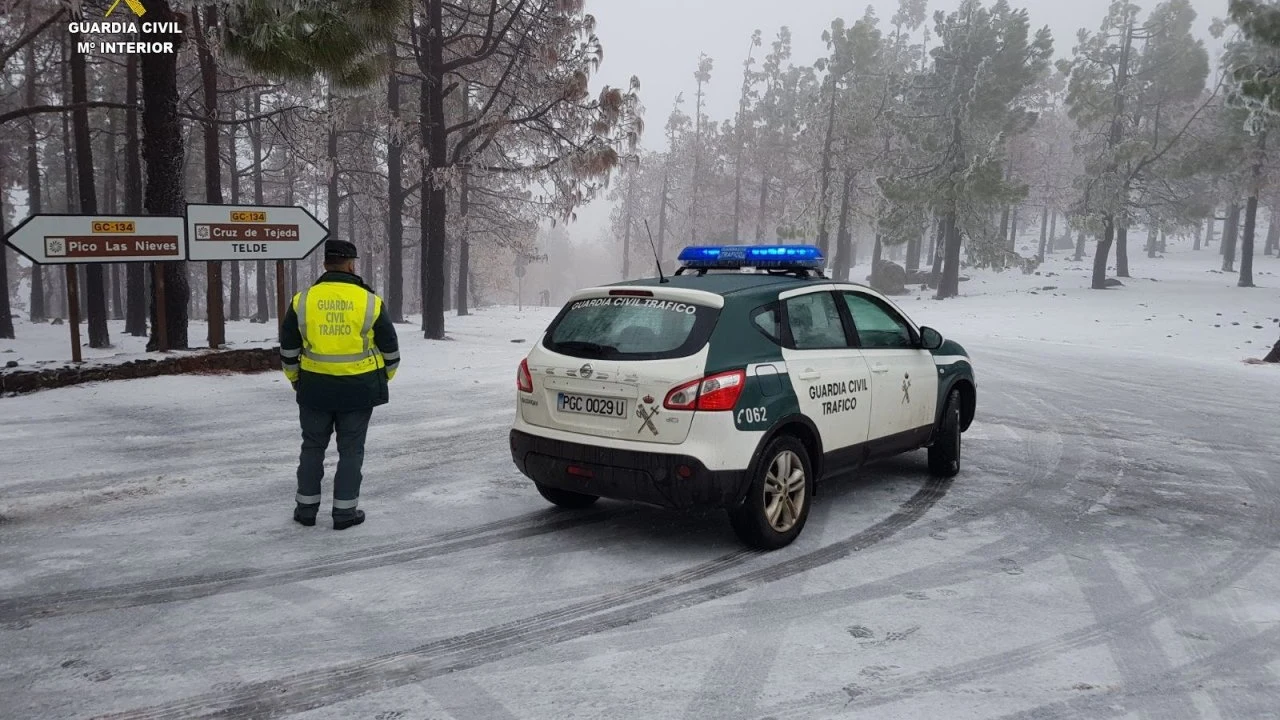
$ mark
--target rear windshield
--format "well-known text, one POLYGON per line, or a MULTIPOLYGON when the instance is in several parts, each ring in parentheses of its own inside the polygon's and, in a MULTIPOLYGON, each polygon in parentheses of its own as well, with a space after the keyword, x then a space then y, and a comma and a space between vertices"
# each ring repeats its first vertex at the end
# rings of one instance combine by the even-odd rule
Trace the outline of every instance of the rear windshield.
POLYGON ((685 302, 653 298, 616 296, 584 299, 569 303, 551 325, 543 340, 544 347, 557 353, 584 358, 631 360, 662 359, 688 356, 697 352, 706 344, 719 313, 718 309, 685 302))

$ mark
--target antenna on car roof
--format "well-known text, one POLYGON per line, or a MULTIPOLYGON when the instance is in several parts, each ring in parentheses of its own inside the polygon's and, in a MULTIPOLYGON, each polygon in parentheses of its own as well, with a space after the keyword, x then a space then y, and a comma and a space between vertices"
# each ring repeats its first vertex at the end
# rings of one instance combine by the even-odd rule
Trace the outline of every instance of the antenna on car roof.
POLYGON ((666 283, 670 281, 664 276, 659 256, 646 218, 644 223, 654 255, 660 281, 660 283, 666 283))

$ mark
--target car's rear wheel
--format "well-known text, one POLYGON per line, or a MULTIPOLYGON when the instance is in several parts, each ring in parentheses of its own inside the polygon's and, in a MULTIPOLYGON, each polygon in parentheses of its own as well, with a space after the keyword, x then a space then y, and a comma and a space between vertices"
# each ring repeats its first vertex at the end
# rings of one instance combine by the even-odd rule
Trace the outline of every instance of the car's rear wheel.
POLYGON ((771 442, 763 455, 742 505, 730 511, 730 522, 738 537, 750 547, 767 550, 778 549, 791 543, 802 531, 808 516, 814 481, 811 464, 805 446, 795 437, 783 436, 771 442))
POLYGON ((954 477, 959 473, 961 464, 961 420, 962 402, 959 390, 952 390, 949 394, 942 414, 934 443, 928 448, 928 462, 930 471, 933 475, 941 477, 954 477))
POLYGON ((553 504, 563 508, 576 509, 586 508, 594 504, 599 498, 598 496, 574 492, 552 487, 534 482, 538 492, 547 500, 553 504))

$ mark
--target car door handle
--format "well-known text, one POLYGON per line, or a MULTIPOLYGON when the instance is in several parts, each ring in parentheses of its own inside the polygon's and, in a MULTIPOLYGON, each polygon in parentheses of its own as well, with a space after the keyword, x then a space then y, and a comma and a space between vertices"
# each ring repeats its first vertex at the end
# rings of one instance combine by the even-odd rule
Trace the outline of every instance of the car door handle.
POLYGON ((882 364, 878 364, 871 367, 872 372, 877 374, 881 374, 889 372, 889 367, 882 364))
POLYGON ((807 369, 797 374, 797 376, 800 380, 807 381, 817 380, 821 377, 821 373, 811 369, 807 369))

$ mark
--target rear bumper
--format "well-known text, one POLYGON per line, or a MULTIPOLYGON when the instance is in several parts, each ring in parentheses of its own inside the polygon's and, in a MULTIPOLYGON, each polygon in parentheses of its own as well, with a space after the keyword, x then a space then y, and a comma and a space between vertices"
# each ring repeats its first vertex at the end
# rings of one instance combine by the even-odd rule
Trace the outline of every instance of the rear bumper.
POLYGON ((711 471, 696 458, 684 455, 612 449, 546 438, 514 429, 510 433, 510 444, 513 460, 522 473, 537 483, 564 490, 613 499, 641 502, 676 509, 735 507, 746 492, 747 472, 738 470, 711 471), (689 469, 689 477, 681 477, 677 469, 683 466, 689 469))

